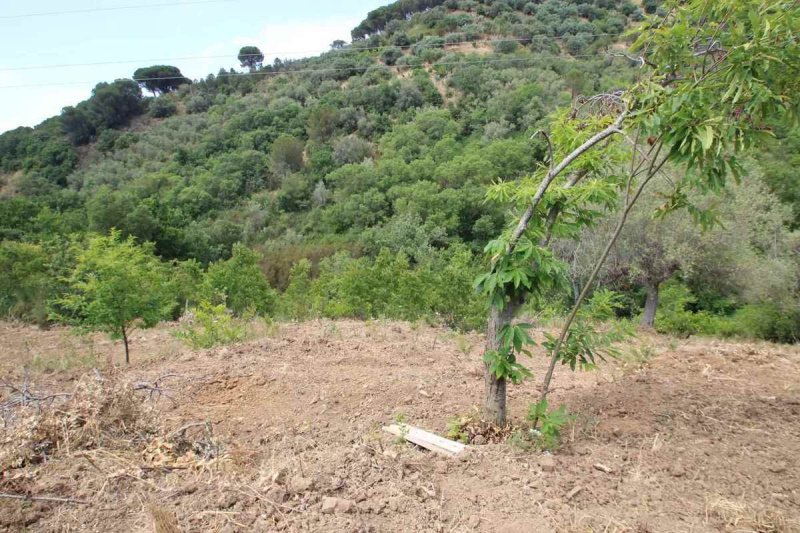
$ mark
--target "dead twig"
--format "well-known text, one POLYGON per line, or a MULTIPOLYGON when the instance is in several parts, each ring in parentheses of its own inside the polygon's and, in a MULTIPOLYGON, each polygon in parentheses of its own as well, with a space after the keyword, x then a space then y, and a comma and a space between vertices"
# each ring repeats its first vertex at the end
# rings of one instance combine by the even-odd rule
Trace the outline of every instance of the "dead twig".
POLYGON ((61 503, 71 503, 87 505, 91 502, 69 498, 65 498, 50 496, 35 496, 5 493, 0 493, 0 498, 21 500, 26 501, 39 501, 61 503))

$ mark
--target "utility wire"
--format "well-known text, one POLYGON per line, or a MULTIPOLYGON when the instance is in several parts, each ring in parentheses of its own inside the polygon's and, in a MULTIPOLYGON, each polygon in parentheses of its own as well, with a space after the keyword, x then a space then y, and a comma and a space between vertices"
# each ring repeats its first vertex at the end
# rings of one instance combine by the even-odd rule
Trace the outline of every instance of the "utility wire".
MULTIPOLYGON (((8 67, 0 68, 0 72, 36 70, 110 65, 153 62, 158 61, 176 61, 230 58, 232 54, 224 54, 220 55, 192 56, 122 60, 80 63, 71 63, 17 67, 8 67)), ((371 51, 395 48, 410 49, 421 43, 400 46, 386 45, 375 47, 351 47, 326 51, 321 53, 317 50, 273 52, 258 54, 244 54, 236 57, 278 56, 282 55, 311 54, 342 54, 352 52, 371 51)), ((544 37, 551 40, 566 40, 569 36, 554 37, 543 35, 538 35, 533 37, 496 39, 467 40, 447 43, 442 46, 431 46, 431 48, 439 48, 446 50, 450 47, 466 44, 511 42, 519 42, 531 40, 536 37, 544 37)), ((588 34, 581 34, 588 37, 617 36, 617 34, 608 33, 588 34)))
MULTIPOLYGON (((381 64, 373 64, 368 66, 360 67, 329 68, 313 69, 301 69, 277 71, 270 71, 235 73, 214 74, 215 78, 250 76, 271 76, 294 74, 305 74, 344 71, 364 71, 385 66, 381 64)), ((431 67, 452 65, 459 66, 502 63, 517 63, 535 61, 539 61, 544 57, 549 57, 553 58, 558 56, 540 56, 529 58, 511 58, 487 60, 442 62, 430 64, 431 67)), ((0 89, 24 88, 91 84, 97 82, 91 81, 76 81, 74 82, 66 82, 31 84, 0 86, 0 89)), ((171 77, 137 78, 129 78, 134 81, 141 82, 163 80, 178 80, 189 79, 184 76, 173 76, 171 77)), ((615 57, 609 54, 587 54, 583 55, 567 56, 571 58, 590 58, 615 57)), ((399 68, 418 68, 422 65, 407 65, 399 68)))
POLYGON ((240 0, 190 0, 182 2, 167 2, 152 4, 146 4, 119 6, 58 11, 31 13, 14 15, 0 15, 0 20, 18 19, 25 18, 53 16, 75 14, 83 14, 88 13, 151 8, 156 7, 166 7, 173 6, 236 2, 240 0))

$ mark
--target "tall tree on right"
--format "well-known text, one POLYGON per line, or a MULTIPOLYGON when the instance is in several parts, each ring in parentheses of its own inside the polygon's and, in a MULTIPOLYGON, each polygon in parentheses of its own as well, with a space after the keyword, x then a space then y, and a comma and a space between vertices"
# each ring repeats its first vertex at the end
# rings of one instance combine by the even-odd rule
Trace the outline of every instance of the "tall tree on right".
POLYGON ((615 230, 604 247, 559 334, 542 345, 551 360, 540 390, 545 401, 557 362, 573 366, 593 363, 598 350, 582 324, 580 336, 571 337, 572 325, 581 322, 578 311, 626 223, 628 215, 649 182, 669 167, 679 178, 660 210, 688 209, 700 217, 702 210, 691 203, 691 193, 719 192, 731 176, 741 176, 736 154, 749 148, 766 134, 766 125, 795 121, 800 113, 800 41, 800 3, 787 0, 674 0, 663 4, 663 15, 649 17, 638 30, 639 36, 626 57, 642 66, 639 80, 626 90, 582 99, 571 108, 554 115, 549 134, 542 133, 550 157, 526 179, 498 183, 489 190, 489 199, 505 203, 517 222, 486 248, 491 268, 475 282, 487 297, 490 306, 485 356, 485 418, 499 425, 506 424, 506 381, 520 382, 531 374, 518 360, 534 342, 526 332, 530 325, 514 323, 515 313, 525 301, 563 283, 565 268, 554 256, 550 242, 553 235, 580 237, 580 230, 599 218, 599 207, 611 210, 621 205, 615 230))

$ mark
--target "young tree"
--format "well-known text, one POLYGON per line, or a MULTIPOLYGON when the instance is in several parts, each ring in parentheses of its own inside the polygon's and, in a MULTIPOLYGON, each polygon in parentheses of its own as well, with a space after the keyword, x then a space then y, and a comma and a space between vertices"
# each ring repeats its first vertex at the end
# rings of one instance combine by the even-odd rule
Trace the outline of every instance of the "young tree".
POLYGON ((223 298, 226 306, 238 316, 250 311, 263 315, 267 315, 273 311, 276 298, 275 294, 263 272, 259 264, 261 257, 254 251, 242 244, 238 243, 233 246, 232 257, 225 261, 220 261, 210 265, 201 286, 201 294, 209 301, 215 300, 219 297, 223 298))
POLYGON ((77 264, 67 280, 71 292, 54 300, 52 318, 91 331, 101 331, 123 340, 126 364, 129 363, 129 334, 135 327, 148 328, 170 317, 176 303, 166 268, 153 253, 153 243, 138 245, 132 236, 122 240, 119 231, 113 230, 109 236, 92 237, 86 247, 77 254, 77 264))
POLYGON ((148 67, 143 67, 136 70, 133 75, 133 80, 137 82, 142 87, 151 92, 154 96, 167 93, 177 89, 181 85, 192 82, 182 74, 177 67, 165 65, 155 65, 148 67))
POLYGON ((247 67, 252 70, 260 68, 264 60, 264 55, 257 46, 245 46, 240 49, 237 57, 242 67, 247 67))
POLYGON ((724 187, 728 176, 740 172, 733 152, 748 148, 763 133, 765 122, 780 122, 798 117, 800 78, 794 74, 800 69, 800 43, 795 39, 800 29, 800 6, 796 2, 773 0, 693 0, 667 2, 665 16, 647 20, 633 48, 638 56, 627 56, 641 64, 644 75, 627 91, 587 98, 568 111, 556 114, 551 136, 544 134, 549 148, 549 164, 538 169, 532 177, 498 184, 489 191, 490 198, 508 203, 519 215, 517 224, 487 247, 492 269, 475 282, 491 301, 485 360, 485 417, 502 426, 506 421, 506 381, 522 381, 530 372, 516 359, 533 342, 526 332, 528 325, 511 323, 521 303, 555 285, 564 269, 554 258, 550 245, 552 235, 577 235, 579 229, 597 218, 597 206, 613 207, 623 198, 618 222, 558 336, 544 344, 551 360, 540 391, 545 400, 556 363, 594 358, 595 348, 569 336, 579 310, 645 186, 668 165, 677 169, 681 177, 664 206, 665 211, 682 208, 698 211, 688 200, 687 191, 717 191, 724 187))

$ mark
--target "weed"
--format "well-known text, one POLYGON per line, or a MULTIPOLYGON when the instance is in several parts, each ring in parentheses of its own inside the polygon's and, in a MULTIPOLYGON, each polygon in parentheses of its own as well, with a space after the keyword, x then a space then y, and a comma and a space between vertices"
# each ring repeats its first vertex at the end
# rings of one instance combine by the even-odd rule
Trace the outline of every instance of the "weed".
POLYGON ((638 347, 633 347, 628 351, 621 354, 620 357, 625 368, 635 370, 640 368, 650 361, 656 354, 654 347, 649 344, 643 344, 638 347))
POLYGON ((467 444, 470 440, 470 435, 466 428, 471 421, 471 417, 457 417, 450 419, 447 423, 447 438, 467 444))
POLYGON ((532 430, 534 439, 538 448, 546 450, 552 450, 558 447, 560 443, 561 431, 563 427, 574 419, 573 415, 568 414, 566 406, 562 405, 555 409, 549 409, 548 400, 544 399, 539 402, 534 404, 530 404, 527 418, 533 426, 532 430), (535 427, 538 422, 539 428, 535 427))

